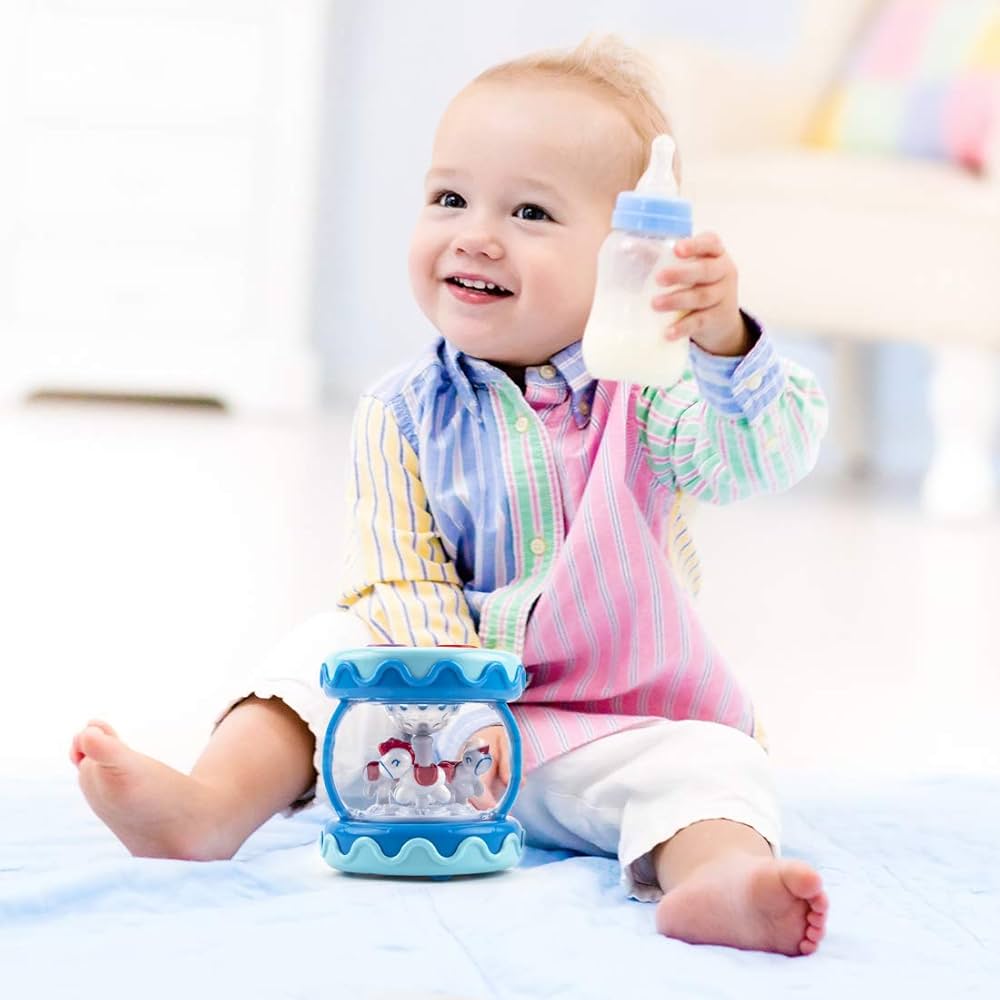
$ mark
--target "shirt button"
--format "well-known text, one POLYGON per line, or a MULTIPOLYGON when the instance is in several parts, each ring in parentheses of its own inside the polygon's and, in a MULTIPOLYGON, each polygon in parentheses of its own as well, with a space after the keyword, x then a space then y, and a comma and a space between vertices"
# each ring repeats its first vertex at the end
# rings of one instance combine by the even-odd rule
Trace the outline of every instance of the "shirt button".
POLYGON ((778 452, 780 449, 780 443, 777 437, 771 436, 766 441, 766 447, 769 452, 774 453, 778 452))
POLYGON ((544 554, 547 548, 545 540, 539 537, 532 539, 529 546, 532 553, 537 556, 540 556, 544 554))
POLYGON ((585 416, 589 414, 591 408, 589 403, 584 400, 579 403, 577 408, 580 413, 585 416))
POLYGON ((524 416, 519 416, 514 424, 515 430, 520 433, 525 433, 529 427, 529 422, 528 418, 524 416))
POLYGON ((764 377, 758 372, 751 375, 744 380, 744 386, 751 391, 755 391, 760 388, 764 377))
POLYGON ((540 367, 538 371, 540 376, 544 379, 551 380, 555 378, 557 374, 556 369, 551 365, 546 364, 540 367))

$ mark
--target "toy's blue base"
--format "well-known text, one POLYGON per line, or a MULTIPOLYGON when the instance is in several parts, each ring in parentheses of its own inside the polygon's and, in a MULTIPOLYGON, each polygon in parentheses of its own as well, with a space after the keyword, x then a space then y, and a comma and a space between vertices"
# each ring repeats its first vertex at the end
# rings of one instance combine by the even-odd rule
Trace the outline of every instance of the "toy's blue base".
POLYGON ((327 824, 320 836, 321 853, 331 867, 349 873, 439 878, 501 871, 515 866, 520 862, 524 848, 524 830, 516 820, 507 819, 462 823, 372 823, 363 821, 335 820, 327 824))

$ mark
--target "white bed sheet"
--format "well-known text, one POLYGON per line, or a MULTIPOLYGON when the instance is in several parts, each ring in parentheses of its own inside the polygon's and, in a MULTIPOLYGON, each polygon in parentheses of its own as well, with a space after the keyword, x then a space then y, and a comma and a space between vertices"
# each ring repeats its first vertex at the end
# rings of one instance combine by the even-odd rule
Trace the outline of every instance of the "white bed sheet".
POLYGON ((832 900, 829 934, 817 956, 796 959, 679 943, 654 934, 652 907, 622 898, 613 860, 530 850, 521 869, 507 874, 442 883, 343 876, 325 867, 315 843, 328 814, 318 808, 266 824, 232 861, 207 864, 131 859, 89 812, 71 779, 54 783, 23 779, 0 781, 0 996, 7 998, 269 998, 451 997, 471 1000, 542 997, 604 1000, 629 997, 768 998, 802 995, 815 999, 1000 997, 1000 882, 996 863, 1000 832, 1000 780, 956 777, 876 784, 787 777, 780 782, 786 813, 786 855, 806 857, 822 869, 832 900))

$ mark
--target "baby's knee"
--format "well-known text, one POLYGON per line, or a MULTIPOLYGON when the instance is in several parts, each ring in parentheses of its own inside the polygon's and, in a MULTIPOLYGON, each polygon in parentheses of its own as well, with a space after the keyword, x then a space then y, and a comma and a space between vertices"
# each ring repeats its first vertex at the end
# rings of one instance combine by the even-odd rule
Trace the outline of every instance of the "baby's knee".
POLYGON ((766 752, 759 743, 746 733, 736 728, 715 722, 698 720, 685 720, 668 723, 673 757, 699 761, 699 770, 709 770, 721 773, 738 772, 770 785, 772 780, 769 760, 766 752))

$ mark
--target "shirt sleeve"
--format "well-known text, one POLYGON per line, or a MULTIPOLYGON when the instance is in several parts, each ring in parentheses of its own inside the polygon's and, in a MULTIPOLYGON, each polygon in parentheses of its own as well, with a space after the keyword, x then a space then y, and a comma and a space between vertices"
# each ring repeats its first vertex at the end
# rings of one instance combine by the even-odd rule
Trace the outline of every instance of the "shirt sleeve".
POLYGON ((346 565, 346 582, 337 605, 354 612, 369 626, 375 641, 409 645, 480 644, 457 570, 445 551, 431 514, 426 493, 420 478, 418 456, 401 431, 394 415, 380 399, 365 397, 355 415, 348 497, 352 520, 346 565))
POLYGON ((799 481, 814 467, 828 420, 827 402, 813 375, 797 364, 778 358, 770 339, 756 328, 757 341, 747 355, 733 358, 712 356, 691 345, 691 370, 671 388, 646 387, 638 395, 639 440, 655 477, 666 486, 712 504, 723 504, 757 495, 784 491, 799 481))

